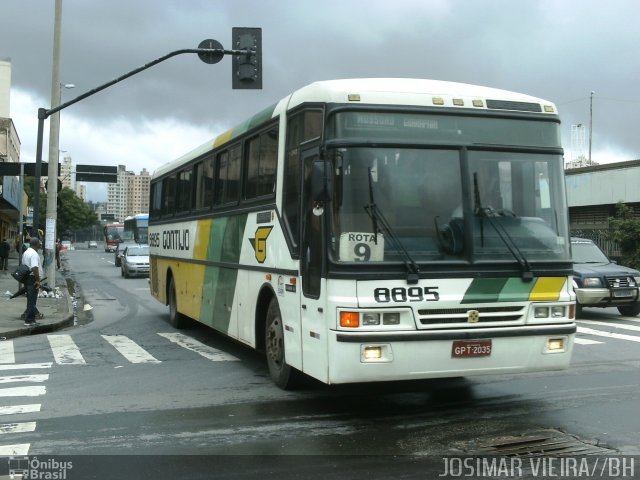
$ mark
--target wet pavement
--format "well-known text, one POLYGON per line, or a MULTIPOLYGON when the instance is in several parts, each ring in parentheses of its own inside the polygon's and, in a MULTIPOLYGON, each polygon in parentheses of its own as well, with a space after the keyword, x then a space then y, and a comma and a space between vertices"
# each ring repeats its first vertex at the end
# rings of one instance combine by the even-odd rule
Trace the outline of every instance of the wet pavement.
MULTIPOLYGON (((34 327, 25 326, 21 316, 26 310, 26 294, 13 298, 9 298, 18 291, 21 285, 9 274, 18 264, 18 257, 16 251, 11 251, 7 271, 0 271, 0 340, 53 331, 73 324, 74 318, 73 297, 67 286, 62 270, 56 270, 55 287, 49 294, 41 290, 37 303, 37 308, 45 316, 37 321, 38 325, 34 327)), ((48 280, 48 286, 54 287, 52 282, 48 280)))

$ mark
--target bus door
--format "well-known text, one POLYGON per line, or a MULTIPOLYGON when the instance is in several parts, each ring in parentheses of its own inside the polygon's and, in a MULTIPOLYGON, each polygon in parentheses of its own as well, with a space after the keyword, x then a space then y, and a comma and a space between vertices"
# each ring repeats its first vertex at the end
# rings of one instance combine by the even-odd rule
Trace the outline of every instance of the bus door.
POLYGON ((324 381, 328 380, 328 373, 327 350, 328 346, 327 331, 327 322, 331 312, 326 312, 326 280, 322 278, 324 251, 324 234, 323 230, 324 214, 319 214, 318 210, 313 211, 315 206, 311 193, 311 178, 313 167, 313 162, 319 159, 319 148, 313 148, 302 152, 303 172, 302 203, 302 229, 300 263, 301 286, 302 290, 301 301, 301 309, 303 364, 304 372, 324 381))

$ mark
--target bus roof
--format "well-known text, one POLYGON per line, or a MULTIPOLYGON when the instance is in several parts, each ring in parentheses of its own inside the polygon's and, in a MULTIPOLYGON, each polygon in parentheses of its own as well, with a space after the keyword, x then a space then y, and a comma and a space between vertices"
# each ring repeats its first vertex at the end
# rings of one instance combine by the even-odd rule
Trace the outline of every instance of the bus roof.
POLYGON ((125 221, 134 219, 139 220, 144 220, 149 218, 149 214, 147 213, 143 213, 145 214, 138 214, 131 216, 126 217, 125 220, 125 221))
POLYGON ((286 111, 306 103, 329 103, 425 106, 439 108, 508 111, 538 113, 545 115, 558 115, 555 104, 543 99, 515 92, 493 88, 462 83, 423 79, 399 78, 360 78, 319 81, 300 88, 278 102, 266 108, 235 127, 208 141, 177 159, 166 164, 155 171, 152 178, 157 178, 231 140, 251 129, 286 111))

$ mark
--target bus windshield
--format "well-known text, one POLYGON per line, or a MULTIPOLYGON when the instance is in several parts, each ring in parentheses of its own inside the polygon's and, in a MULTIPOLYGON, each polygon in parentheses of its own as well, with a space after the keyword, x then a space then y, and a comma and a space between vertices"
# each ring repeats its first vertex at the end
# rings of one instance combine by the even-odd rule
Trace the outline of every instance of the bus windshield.
MULTIPOLYGON (((358 142, 354 136, 354 146, 342 146, 327 150, 335 171, 335 195, 331 207, 331 252, 334 262, 401 262, 403 248, 414 262, 469 261, 565 261, 569 259, 561 156, 554 153, 525 153, 521 151, 494 151, 488 147, 460 146, 405 145, 408 133, 400 127, 396 147, 388 147, 393 141, 391 128, 383 128, 385 139, 384 146, 363 146, 375 141, 358 142), (389 226, 390 234, 380 228, 379 221, 369 213, 373 204, 389 226), (398 249, 389 237, 391 233, 402 245, 398 249)), ((414 114, 404 123, 393 114, 394 121, 401 125, 429 125, 430 119, 427 115, 421 120, 414 114)), ((530 143, 543 142, 545 137, 536 126, 530 143)), ((477 128, 492 132, 485 124, 486 118, 474 119, 477 128)), ((481 143, 482 137, 476 132, 466 135, 481 143)), ((500 134, 495 132, 484 136, 496 142, 500 134)), ((526 135, 522 131, 517 137, 524 143, 526 135)), ((540 122, 547 128, 554 123, 540 122)), ((342 130, 338 128, 333 131, 339 136, 342 130)))

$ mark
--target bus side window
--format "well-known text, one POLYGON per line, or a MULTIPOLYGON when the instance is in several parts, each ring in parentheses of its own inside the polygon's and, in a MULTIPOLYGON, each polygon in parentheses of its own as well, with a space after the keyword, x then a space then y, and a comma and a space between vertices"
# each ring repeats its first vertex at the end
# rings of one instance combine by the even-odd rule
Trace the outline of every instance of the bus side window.
POLYGON ((247 170, 245 186, 245 199, 251 199, 268 195, 273 195, 275 191, 275 176, 277 164, 278 134, 278 128, 272 128, 267 131, 252 139, 247 143, 248 150, 247 161, 247 170))
POLYGON ((215 177, 216 183, 214 190, 215 195, 214 200, 214 205, 224 205, 237 202, 239 196, 241 157, 241 147, 237 145, 218 155, 216 165, 216 173, 215 177))
POLYGON ((150 210, 151 216, 157 218, 161 216, 162 212, 162 182, 157 182, 151 185, 151 201, 150 210))
POLYGON ((192 173, 192 168, 190 167, 179 173, 178 178, 176 202, 176 212, 177 214, 189 212, 191 204, 191 197, 192 187, 191 183, 192 173))
POLYGON ((162 212, 163 216, 169 216, 173 215, 175 211, 176 197, 176 175, 174 174, 163 180, 163 184, 162 189, 164 193, 165 197, 165 201, 162 207, 162 212))

